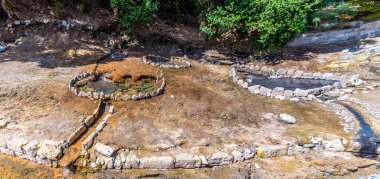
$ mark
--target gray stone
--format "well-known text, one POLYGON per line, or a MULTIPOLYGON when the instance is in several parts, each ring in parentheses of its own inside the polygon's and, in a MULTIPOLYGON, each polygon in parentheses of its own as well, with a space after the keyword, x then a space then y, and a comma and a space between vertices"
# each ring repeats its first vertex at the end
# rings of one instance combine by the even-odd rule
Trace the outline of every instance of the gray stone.
POLYGON ((332 73, 324 73, 321 78, 324 79, 331 80, 335 79, 335 75, 332 73))
POLYGON ((99 100, 100 99, 105 99, 105 94, 102 92, 100 92, 99 100))
POLYGON ((303 147, 302 146, 294 145, 292 147, 291 145, 288 149, 288 151, 287 155, 293 155, 305 153, 305 151, 303 147))
POLYGON ((260 94, 264 96, 270 96, 272 91, 271 89, 261 86, 260 89, 260 94))
POLYGON ((276 120, 278 116, 274 115, 276 114, 271 113, 267 113, 263 115, 263 118, 269 120, 276 120))
POLYGON ((322 143, 324 146, 326 150, 331 151, 337 152, 341 152, 345 150, 345 148, 341 139, 334 139, 336 140, 328 141, 323 141, 322 143))
POLYGON ((329 91, 325 93, 324 94, 324 95, 332 98, 336 98, 340 96, 340 92, 338 91, 329 91))
POLYGON ((144 169, 170 169, 174 168, 174 165, 175 161, 172 157, 168 156, 153 156, 149 157, 145 157, 140 159, 140 161, 139 168, 144 169))
POLYGON ((285 99, 289 99, 293 97, 294 92, 291 90, 286 90, 285 89, 284 94, 285 99))
POLYGON ((85 125, 89 127, 93 124, 95 120, 94 115, 92 115, 88 116, 85 120, 85 125))
POLYGON ((260 93, 260 85, 256 85, 248 87, 248 91, 251 93, 258 94, 260 93))
POLYGON ((244 88, 248 88, 248 83, 247 82, 243 82, 241 86, 244 88))
POLYGON ((232 163, 233 161, 233 157, 228 155, 228 153, 222 152, 218 152, 212 155, 208 158, 207 159, 208 162, 210 166, 214 166, 227 165, 232 163))
POLYGON ((284 96, 284 91, 286 90, 282 87, 277 87, 273 89, 271 95, 272 97, 279 96, 284 96))
POLYGON ((86 130, 87 129, 86 126, 82 125, 78 127, 77 127, 73 133, 68 137, 67 141, 69 144, 70 145, 82 135, 86 130))
POLYGON ((124 165, 124 168, 129 169, 137 169, 139 166, 140 161, 137 156, 135 152, 134 151, 130 151, 127 156, 126 159, 126 161, 124 165))
POLYGON ((313 73, 304 73, 303 76, 303 78, 313 78, 313 73))
POLYGON ((114 161, 114 165, 115 169, 121 170, 123 167, 123 163, 120 155, 117 155, 114 161))
POLYGON ((304 72, 300 70, 297 70, 297 72, 296 70, 292 76, 294 78, 301 78, 302 77, 304 72))
POLYGON ((204 155, 200 155, 199 158, 201 159, 202 167, 206 167, 210 165, 209 164, 205 156, 204 155))
POLYGON ((233 162, 240 162, 244 160, 244 158, 242 152, 235 150, 231 153, 233 157, 233 162))
POLYGON ((320 79, 322 77, 322 73, 316 72, 318 73, 313 73, 313 78, 316 79, 320 79))
POLYGON ((243 158, 246 160, 250 159, 254 157, 256 153, 256 149, 254 148, 245 148, 243 151, 243 158))
POLYGON ((122 95, 122 100, 125 101, 131 100, 131 96, 129 95, 122 95))
POLYGON ((283 69, 279 69, 278 71, 277 69, 277 75, 283 77, 287 74, 287 70, 283 69))
POLYGON ((240 79, 237 81, 237 83, 240 87, 244 82, 244 80, 240 79))
POLYGON ((93 98, 96 99, 100 99, 100 94, 95 92, 93 92, 93 98))
POLYGON ((139 100, 139 96, 138 96, 134 94, 133 94, 131 99, 134 100, 139 100))
POLYGON ((268 145, 264 146, 261 146, 257 148, 257 156, 261 158, 267 158, 279 156, 283 156, 287 154, 288 147, 287 146, 279 145, 268 145))
POLYGON ((110 106, 109 113, 112 114, 114 113, 114 106, 110 106))
POLYGON ((297 122, 297 121, 293 116, 286 114, 282 113, 284 114, 280 114, 279 119, 280 117, 280 120, 290 124, 293 124, 297 122))
POLYGON ((201 167, 202 163, 200 158, 199 157, 192 154, 181 153, 181 154, 175 156, 175 167, 178 168, 197 168, 201 167))
POLYGON ((44 159, 54 160, 58 160, 62 155, 62 150, 60 146, 54 141, 44 140, 46 141, 43 141, 40 147, 37 151, 37 155, 39 159, 46 160, 44 159))
POLYGON ((114 154, 115 150, 113 147, 108 146, 101 143, 96 143, 94 147, 97 152, 105 156, 110 157, 114 154))
POLYGON ((308 95, 308 91, 307 90, 303 90, 298 88, 294 91, 294 96, 297 97, 307 97, 308 95))
POLYGON ((288 77, 292 77, 294 75, 295 71, 296 70, 291 69, 287 71, 286 76, 288 77))

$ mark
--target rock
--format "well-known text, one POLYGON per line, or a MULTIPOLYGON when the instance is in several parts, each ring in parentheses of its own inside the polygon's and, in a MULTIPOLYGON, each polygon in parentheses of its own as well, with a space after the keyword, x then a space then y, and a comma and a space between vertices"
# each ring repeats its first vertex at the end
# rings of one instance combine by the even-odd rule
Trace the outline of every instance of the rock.
POLYGON ((279 69, 278 71, 277 69, 277 75, 281 77, 283 77, 287 74, 287 70, 283 69, 279 69))
POLYGON ((103 128, 107 125, 107 121, 102 121, 102 123, 101 121, 95 129, 96 132, 101 132, 103 128))
POLYGON ((267 158, 279 156, 283 156, 287 154, 288 148, 287 146, 277 145, 268 145, 264 146, 261 146, 257 148, 257 155, 261 158, 267 158))
POLYGON ((7 127, 8 124, 10 123, 9 120, 1 119, 0 120, 0 129, 7 127))
POLYGON ((37 154, 38 158, 42 159, 57 160, 62 156, 62 150, 60 146, 54 141, 44 140, 46 141, 43 141, 40 147, 37 151, 37 154))
POLYGON ((288 77, 292 77, 295 71, 296 70, 291 69, 287 71, 286 76, 288 77))
POLYGON ((237 82, 237 83, 240 87, 244 82, 242 79, 239 79, 237 82))
POLYGON ((110 106, 109 113, 112 114, 114 113, 114 106, 110 106))
POLYGON ((317 98, 313 95, 313 94, 309 94, 307 97, 308 100, 313 100, 317 98))
POLYGON ((242 83, 241 87, 242 86, 244 88, 248 88, 248 84, 249 83, 246 82, 242 83))
POLYGON ((240 162, 244 160, 243 154, 239 151, 235 150, 231 153, 233 157, 233 162, 240 162))
POLYGON ((86 126, 82 125, 78 127, 77 127, 72 134, 68 137, 67 141, 69 144, 70 145, 82 135, 86 130, 87 129, 86 126))
POLYGON ((345 150, 345 148, 343 144, 341 139, 336 139, 332 141, 323 141, 322 143, 324 146, 326 150, 330 151, 339 152, 337 151, 341 152, 345 150))
POLYGON ((130 151, 127 156, 126 159, 126 161, 124 165, 124 168, 129 169, 137 169, 139 166, 140 161, 137 156, 135 152, 134 151, 130 151))
POLYGON ((121 170, 123 167, 123 163, 121 159, 121 156, 119 155, 117 155, 114 161, 114 165, 115 169, 121 170))
POLYGON ((251 149, 245 148, 243 152, 243 158, 246 160, 250 159, 254 157, 256 153, 256 149, 254 148, 249 148, 251 149))
POLYGON ((199 157, 192 154, 181 153, 181 154, 175 156, 175 167, 178 168, 197 168, 201 167, 202 163, 200 158, 199 157))
POLYGON ((204 155, 200 155, 199 158, 201 159, 202 167, 208 167, 209 165, 209 164, 205 156, 204 155))
POLYGON ((23 149, 27 155, 33 158, 37 155, 37 151, 39 143, 36 141, 32 141, 30 142, 23 147, 23 149))
POLYGON ((271 89, 261 86, 260 89, 260 94, 264 96, 270 96, 272 91, 271 89))
POLYGON ((85 120, 85 125, 89 127, 93 124, 95 120, 94 115, 92 115, 88 116, 85 120))
POLYGON ((286 90, 282 87, 277 87, 273 89, 271 95, 272 97, 279 96, 284 96, 284 91, 286 90))
POLYGON ((281 121, 283 121, 287 123, 292 124, 296 123, 297 121, 293 116, 286 114, 280 114, 280 117, 279 117, 281 121))
POLYGON ((7 142, 7 147, 8 149, 22 154, 23 152, 23 146, 27 144, 28 143, 27 140, 19 138, 13 138, 12 140, 7 142))
POLYGON ((297 97, 307 97, 308 95, 308 91, 297 88, 294 92, 294 96, 297 97))
POLYGON ((304 72, 300 70, 297 70, 297 72, 296 70, 292 76, 292 78, 301 78, 302 77, 304 72))
POLYGON ((338 91, 329 91, 323 94, 323 95, 327 96, 331 98, 336 98, 340 96, 340 92, 338 91))
POLYGON ((248 91, 251 93, 258 94, 260 93, 260 85, 256 85, 248 87, 248 91))
POLYGON ((313 73, 312 77, 315 79, 320 79, 322 77, 322 73, 318 73, 320 72, 316 73, 313 73))
POLYGON ((131 99, 134 100, 138 100, 139 98, 137 95, 133 94, 131 99))
POLYGON ((233 157, 228 155, 228 153, 223 152, 219 152, 217 153, 216 153, 212 155, 208 158, 207 159, 208 162, 210 166, 214 166, 227 165, 232 163, 233 159, 233 157))
POLYGON ((311 141, 313 144, 317 144, 318 145, 322 143, 323 141, 323 139, 319 137, 312 137, 311 141))
POLYGON ((170 169, 174 168, 174 162, 175 162, 173 158, 169 156, 154 156, 150 157, 145 157, 140 159, 140 161, 139 168, 144 169, 170 169))
POLYGON ((335 79, 335 75, 332 73, 324 73, 321 78, 324 79, 331 80, 335 79))
POLYGON ((299 102, 300 100, 300 99, 293 97, 294 98, 290 98, 289 100, 295 102, 299 102))
POLYGON ((305 153, 305 151, 303 147, 302 146, 294 145, 290 147, 289 146, 287 155, 293 155, 305 153))
POLYGON ((105 99, 105 94, 102 92, 100 92, 99 99, 105 99))
POLYGON ((307 79, 312 78, 313 78, 313 73, 304 73, 303 76, 303 78, 309 78, 307 79))
POLYGON ((291 90, 286 90, 285 89, 284 94, 285 99, 289 99, 293 97, 294 92, 291 90))
POLYGON ((131 96, 129 95, 122 95, 121 99, 124 101, 126 101, 131 100, 131 96))
POLYGON ((94 147, 97 152, 105 156, 110 157, 114 154, 115 150, 115 149, 109 146, 105 145, 101 143, 96 143, 94 147))
POLYGON ((277 116, 275 114, 271 113, 267 113, 263 115, 263 118, 269 120, 276 120, 277 118, 277 116))

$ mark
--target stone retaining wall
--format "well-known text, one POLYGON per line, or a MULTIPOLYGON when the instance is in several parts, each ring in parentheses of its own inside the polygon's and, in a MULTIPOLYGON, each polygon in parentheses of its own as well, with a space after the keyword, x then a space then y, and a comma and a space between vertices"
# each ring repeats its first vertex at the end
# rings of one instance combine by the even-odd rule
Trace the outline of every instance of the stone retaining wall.
MULTIPOLYGON (((21 138, 14 139, 8 140, 10 139, 5 139, 0 136, 0 152, 9 155, 14 156, 32 161, 32 162, 48 166, 57 167, 58 165, 58 161, 63 155, 63 150, 68 147, 82 135, 86 131, 88 126, 84 125, 84 123, 82 123, 74 129, 72 134, 68 138, 68 139, 60 142, 51 140, 35 141, 28 141, 21 138)), ((100 101, 98 106, 93 115, 90 116, 97 118, 104 102, 100 101)))
POLYGON ((332 90, 337 89, 345 88, 348 86, 354 86, 360 82, 361 85, 361 81, 358 75, 353 75, 351 76, 338 73, 310 73, 304 72, 300 70, 289 69, 289 70, 284 69, 280 69, 276 71, 271 68, 267 67, 263 67, 256 65, 233 65, 230 71, 229 76, 233 78, 233 81, 242 87, 247 89, 251 93, 283 100, 286 99, 294 101, 301 99, 311 100, 316 99, 316 96, 324 94, 332 90), (238 72, 247 72, 255 74, 259 74, 265 76, 269 78, 295 78, 314 79, 329 80, 333 80, 337 81, 333 85, 329 85, 318 88, 304 90, 300 89, 293 90, 286 90, 280 86, 273 89, 270 89, 264 86, 256 85, 249 86, 250 82, 239 77, 238 72))
POLYGON ((174 59, 173 56, 170 60, 165 58, 166 62, 163 61, 162 63, 155 62, 149 59, 152 58, 163 58, 165 57, 156 56, 150 55, 152 56, 143 56, 143 61, 145 64, 149 64, 153 66, 159 66, 163 68, 177 68, 175 69, 186 68, 191 67, 191 63, 188 61, 181 59, 174 59))
POLYGON ((159 95, 163 94, 166 86, 166 82, 165 78, 162 78, 162 82, 160 87, 154 91, 149 93, 142 93, 130 95, 123 94, 125 95, 115 93, 111 94, 105 94, 102 92, 86 92, 76 88, 74 84, 81 80, 90 76, 91 74, 87 72, 84 73, 79 75, 73 79, 69 82, 69 90, 79 97, 83 97, 98 100, 96 99, 114 100, 119 101, 117 100, 129 101, 134 100, 134 101, 138 100, 147 99, 153 97, 159 96, 159 95))
POLYGON ((246 147, 235 147, 231 149, 203 155, 201 154, 185 153, 181 153, 170 155, 139 155, 137 151, 125 149, 119 150, 110 146, 98 143, 93 153, 89 154, 88 158, 89 162, 84 162, 90 164, 92 168, 97 169, 119 169, 117 170, 126 169, 169 169, 182 168, 189 169, 209 167, 229 165, 238 162, 240 162, 254 158, 268 158, 280 156, 285 156, 299 154, 307 154, 312 151, 317 152, 322 150, 335 151, 345 151, 345 145, 347 142, 343 139, 338 139, 330 141, 324 141, 322 138, 314 137, 311 139, 312 143, 302 145, 302 146, 293 144, 283 145, 265 145, 257 147, 256 146, 246 147))
POLYGON ((317 45, 330 44, 347 42, 356 41, 370 37, 375 37, 380 36, 380 21, 376 21, 376 22, 367 23, 357 28, 343 30, 329 31, 327 32, 309 33, 301 35, 301 37, 295 39, 287 45, 290 46, 300 46, 317 45))

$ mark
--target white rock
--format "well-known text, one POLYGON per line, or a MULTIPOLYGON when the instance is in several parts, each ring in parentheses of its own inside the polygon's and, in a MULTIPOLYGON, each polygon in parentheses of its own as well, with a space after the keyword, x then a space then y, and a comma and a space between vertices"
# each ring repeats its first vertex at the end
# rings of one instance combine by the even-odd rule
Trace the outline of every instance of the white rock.
POLYGON ((280 114, 280 120, 290 124, 293 124, 297 122, 297 121, 293 116, 286 114, 280 114))
POLYGON ((294 96, 297 97, 307 97, 308 95, 308 91, 306 90, 299 89, 297 88, 294 92, 294 96))
POLYGON ((109 113, 112 114, 114 113, 114 106, 110 106, 109 113))
POLYGON ((231 153, 233 156, 233 161, 236 162, 240 162, 244 160, 243 154, 239 151, 235 150, 231 153))
POLYGON ((210 166, 214 166, 227 165, 232 163, 233 159, 233 157, 228 155, 228 153, 222 152, 218 152, 210 156, 207 160, 210 166))
POLYGON ((178 168, 197 168, 201 167, 202 163, 200 158, 199 157, 192 154, 181 153, 181 154, 175 156, 176 161, 175 162, 175 167, 178 168))
POLYGON ((144 169, 170 169, 174 168, 174 160, 172 157, 168 156, 153 156, 151 157, 145 157, 140 159, 140 161, 139 168, 144 169))
POLYGON ((140 161, 137 156, 135 152, 134 151, 130 151, 127 156, 126 159, 126 161, 124 165, 124 168, 129 169, 137 169, 139 166, 140 161))
POLYGON ((114 154, 115 150, 113 147, 108 146, 101 143, 96 143, 94 147, 97 152, 105 156, 111 157, 114 154))
POLYGON ((257 153, 258 157, 262 158, 266 158, 278 156, 283 156, 287 154, 288 147, 287 146, 277 145, 267 145, 265 146, 261 146, 257 148, 257 153))
POLYGON ((269 120, 274 120, 278 117, 274 114, 272 113, 267 113, 263 115, 263 118, 269 120))

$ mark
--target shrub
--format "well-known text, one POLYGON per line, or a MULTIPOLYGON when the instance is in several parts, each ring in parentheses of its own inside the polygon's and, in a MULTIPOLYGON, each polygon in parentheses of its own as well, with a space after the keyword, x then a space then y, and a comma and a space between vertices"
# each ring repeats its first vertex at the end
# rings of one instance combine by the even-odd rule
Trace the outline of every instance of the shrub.
POLYGON ((139 0, 135 1, 129 0, 111 0, 111 4, 112 8, 117 9, 117 10, 119 14, 119 20, 122 26, 127 29, 130 30, 135 29, 136 25, 143 24, 151 22, 155 15, 158 10, 159 3, 155 0, 139 0))
POLYGON ((275 49, 283 46, 292 38, 302 33, 311 24, 317 25, 326 19, 331 20, 337 19, 340 14, 349 12, 355 10, 354 6, 348 5, 342 1, 330 0, 238 0, 226 0, 225 5, 216 7, 211 11, 205 14, 205 22, 201 24, 200 30, 207 35, 210 39, 214 39, 224 34, 229 33, 236 32, 240 34, 250 34, 250 39, 260 47, 264 49, 275 49))

